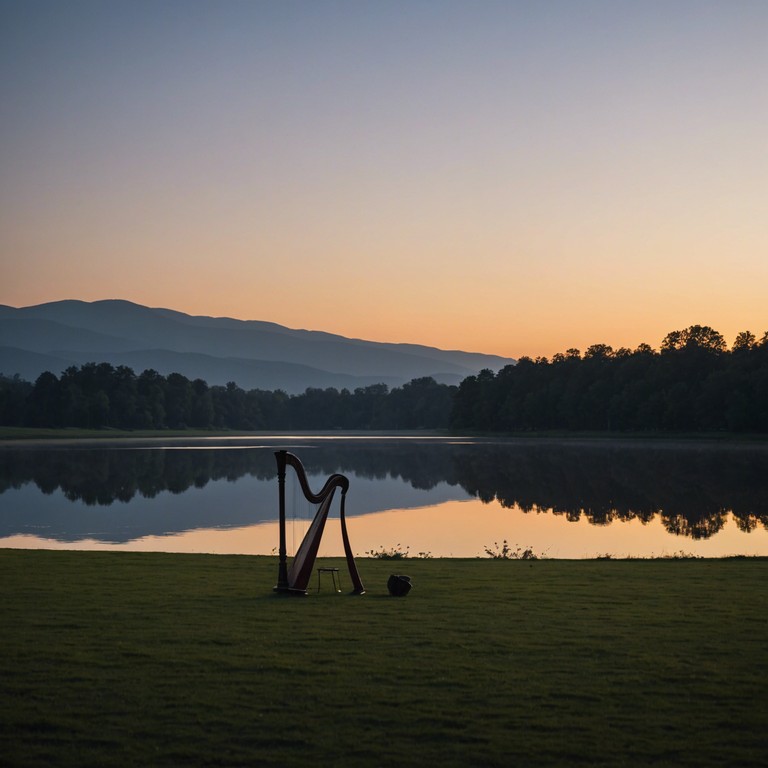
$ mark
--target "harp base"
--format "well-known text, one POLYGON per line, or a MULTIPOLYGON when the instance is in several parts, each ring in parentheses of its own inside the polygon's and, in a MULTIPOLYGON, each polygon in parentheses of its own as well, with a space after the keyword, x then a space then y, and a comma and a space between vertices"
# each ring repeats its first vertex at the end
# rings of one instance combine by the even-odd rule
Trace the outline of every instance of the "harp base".
MULTIPOLYGON (((279 594, 297 597, 304 597, 308 596, 308 589, 299 589, 288 587, 275 586, 272 591, 276 594, 279 594)), ((366 589, 356 589, 349 593, 351 595, 362 595, 366 594, 366 589)))
POLYGON ((273 591, 277 594, 285 594, 285 595, 302 597, 307 596, 307 589, 299 589, 291 587, 285 586, 278 586, 273 587, 273 591))

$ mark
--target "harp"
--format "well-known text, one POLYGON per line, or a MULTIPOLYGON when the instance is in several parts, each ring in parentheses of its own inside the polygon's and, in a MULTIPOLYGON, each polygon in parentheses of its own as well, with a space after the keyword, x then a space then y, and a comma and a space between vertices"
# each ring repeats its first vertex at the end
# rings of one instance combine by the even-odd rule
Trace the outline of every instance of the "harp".
POLYGON ((349 485, 349 479, 340 474, 332 474, 319 492, 315 493, 310 489, 304 468, 298 457, 287 451, 282 450, 275 452, 277 464, 279 499, 279 559, 278 582, 274 589, 277 593, 306 594, 325 525, 336 490, 340 488, 340 523, 345 554, 354 594, 363 594, 365 590, 358 573, 348 537, 345 516, 345 500, 349 485), (294 469, 305 498, 311 503, 319 505, 317 512, 293 559, 292 563, 288 566, 286 553, 285 508, 285 488, 286 468, 289 464, 294 469))

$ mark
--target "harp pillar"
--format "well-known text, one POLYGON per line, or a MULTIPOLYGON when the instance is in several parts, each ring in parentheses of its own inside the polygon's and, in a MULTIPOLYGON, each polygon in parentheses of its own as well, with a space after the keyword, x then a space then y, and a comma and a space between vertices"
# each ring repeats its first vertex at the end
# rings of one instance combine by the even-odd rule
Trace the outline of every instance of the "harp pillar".
POLYGON ((273 589, 277 592, 289 592, 286 545, 285 512, 285 488, 286 466, 286 451, 282 450, 275 453, 278 470, 279 519, 279 556, 278 579, 277 584, 273 589))

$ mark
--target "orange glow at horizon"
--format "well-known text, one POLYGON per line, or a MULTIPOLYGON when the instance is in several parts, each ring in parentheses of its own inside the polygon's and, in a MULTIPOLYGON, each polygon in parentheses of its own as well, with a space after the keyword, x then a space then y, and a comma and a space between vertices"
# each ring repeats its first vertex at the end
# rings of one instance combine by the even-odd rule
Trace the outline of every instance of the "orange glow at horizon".
MULTIPOLYGON (((486 557, 485 547, 494 548, 506 539, 512 548, 530 548, 539 556, 556 559, 578 559, 610 554, 615 557, 663 557, 682 553, 703 557, 721 557, 733 555, 768 556, 768 531, 760 528, 749 533, 740 532, 730 516, 723 530, 709 539, 697 540, 668 533, 658 518, 644 525, 640 520, 616 521, 604 526, 595 526, 583 518, 574 523, 550 512, 524 513, 518 508, 505 508, 496 502, 485 504, 477 500, 447 502, 418 509, 392 510, 350 518, 348 526, 355 557, 365 557, 367 552, 394 548, 407 549, 410 557, 429 552, 434 556, 463 558, 486 557)), ((231 529, 201 529, 164 536, 147 536, 127 543, 113 544, 88 539, 76 542, 62 542, 26 535, 17 535, 0 540, 0 546, 14 548, 268 555, 277 553, 278 531, 277 521, 231 529)), ((319 557, 344 557, 339 520, 331 517, 327 522, 319 553, 319 557)), ((300 540, 304 532, 288 532, 289 549, 293 538, 300 540)))
POLYGON ((439 312, 434 303, 405 312, 389 306, 392 314, 372 312, 370 308, 360 307, 358 316, 331 312, 326 305, 316 306, 308 299, 297 308, 273 299, 238 303, 236 294, 220 299, 179 294, 175 299, 171 290, 157 290, 158 295, 121 292, 104 294, 99 287, 89 291, 83 289, 77 294, 58 293, 30 296, 21 300, 5 296, 2 302, 12 306, 26 306, 73 298, 88 301, 117 298, 159 308, 164 308, 195 315, 273 322, 288 328, 321 331, 374 342, 416 344, 450 350, 462 350, 518 359, 523 356, 551 358, 555 354, 574 347, 583 353, 592 344, 607 344, 616 349, 623 347, 634 349, 643 342, 658 350, 667 333, 694 325, 708 325, 721 333, 729 347, 740 331, 751 330, 759 339, 768 329, 768 315, 759 301, 719 310, 696 308, 654 315, 626 310, 613 316, 592 316, 573 323, 562 319, 570 314, 561 302, 558 312, 550 313, 542 321, 540 312, 534 311, 506 322, 503 313, 487 308, 480 310, 458 303, 439 312))
POLYGON ((598 343, 634 348, 642 342, 657 348, 667 333, 696 324, 712 326, 731 344, 737 333, 768 331, 768 154, 765 149, 768 6, 709 4, 705 12, 639 3, 620 9, 609 3, 544 4, 358 4, 316 7, 311 3, 190 4, 172 0, 162 7, 101 3, 98 9, 15 3, 0 30, 0 90, 4 107, 0 185, 0 304, 23 306, 65 299, 124 299, 193 314, 259 320, 375 341, 418 344, 519 358, 545 356, 598 343))

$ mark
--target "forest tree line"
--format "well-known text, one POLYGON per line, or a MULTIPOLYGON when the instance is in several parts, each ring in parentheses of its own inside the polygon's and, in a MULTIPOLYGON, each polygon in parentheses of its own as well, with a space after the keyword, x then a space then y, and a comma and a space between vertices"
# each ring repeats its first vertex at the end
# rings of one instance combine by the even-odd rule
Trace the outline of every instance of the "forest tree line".
POLYGON ((524 357, 494 374, 490 369, 464 379, 458 387, 440 384, 428 376, 390 390, 384 383, 349 390, 311 388, 292 396, 280 390, 243 390, 232 381, 223 387, 174 373, 164 376, 151 369, 137 375, 128 367, 96 362, 66 369, 59 377, 46 371, 33 383, 14 377, 0 376, 0 424, 7 426, 143 429, 302 430, 345 430, 450 429, 483 432, 566 431, 655 432, 768 432, 768 331, 759 340, 749 331, 740 333, 729 351, 722 335, 708 326, 694 326, 667 334, 658 351, 645 343, 632 350, 600 344, 591 345, 584 354, 573 348, 550 359, 524 357))
POLYGON ((190 380, 177 372, 164 376, 151 368, 136 375, 131 368, 103 363, 90 363, 68 368, 58 377, 50 372, 43 372, 33 384, 17 377, 0 376, 0 424, 7 426, 136 429, 304 430, 361 429, 365 430, 414 429, 438 429, 448 425, 455 387, 439 384, 431 377, 419 378, 391 390, 384 383, 354 389, 310 388, 300 395, 289 395, 282 391, 244 390, 233 383, 210 386, 201 379, 190 380))
POLYGON ((722 335, 708 326, 694 326, 667 334, 658 352, 645 343, 632 350, 600 344, 590 346, 583 355, 575 348, 549 358, 520 358, 516 365, 503 368, 496 374, 487 369, 462 381, 455 396, 451 425, 457 429, 506 432, 543 431, 688 432, 768 432, 768 331, 759 340, 749 331, 740 333, 729 351, 722 335))

